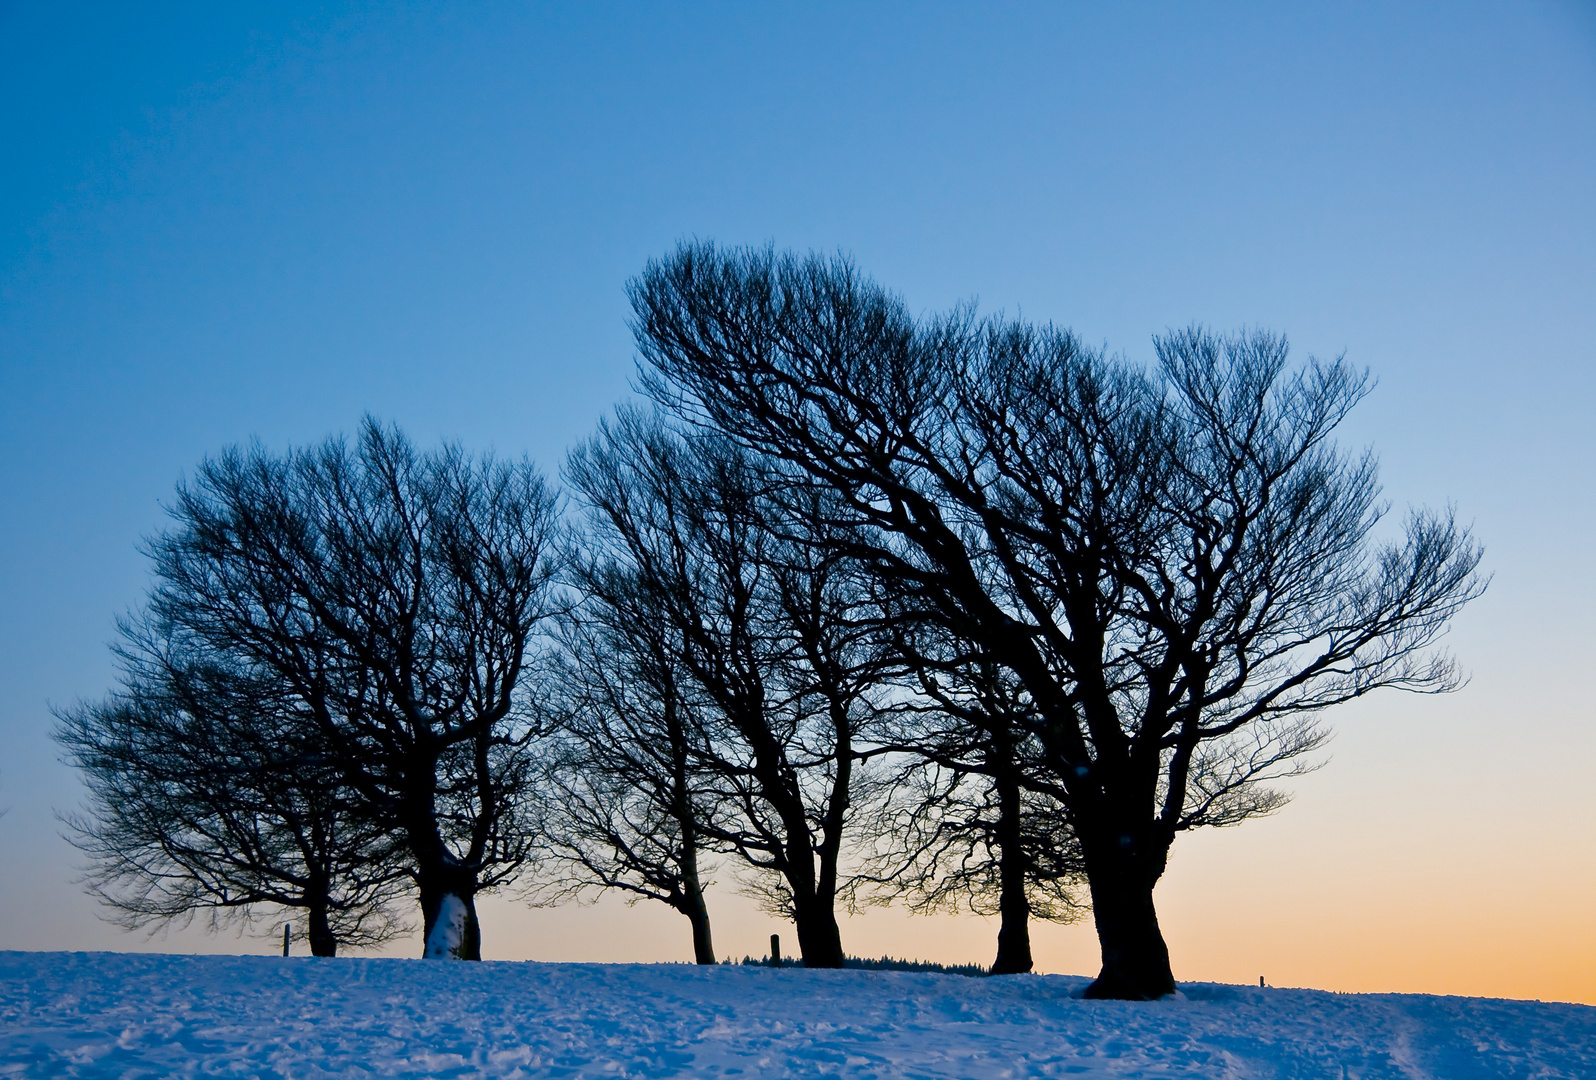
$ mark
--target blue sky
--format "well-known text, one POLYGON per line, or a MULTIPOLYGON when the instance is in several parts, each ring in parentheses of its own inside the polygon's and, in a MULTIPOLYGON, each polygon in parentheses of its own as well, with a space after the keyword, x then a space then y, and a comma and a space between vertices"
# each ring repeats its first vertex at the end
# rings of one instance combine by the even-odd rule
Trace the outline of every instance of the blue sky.
MULTIPOLYGON (((113 615, 137 604, 148 580, 137 540, 162 525, 161 502, 202 456, 253 436, 280 447, 352 428, 368 410, 417 436, 530 454, 548 469, 627 391, 633 366, 623 284, 681 237, 845 251, 921 311, 964 300, 1063 324, 1136 358, 1150 355, 1150 334, 1189 322, 1282 329, 1302 353, 1343 353, 1374 370, 1380 387, 1347 426, 1348 441, 1377 447, 1393 504, 1454 502, 1487 544, 1493 590, 1461 620, 1452 643, 1475 682, 1444 702, 1401 700, 1348 712, 1333 760, 1279 819, 1225 835, 1221 854, 1177 860, 1165 921, 1206 909, 1199 863, 1251 874, 1280 851, 1346 850, 1341 872, 1329 853, 1294 874, 1362 872, 1397 820, 1462 874, 1472 846, 1564 851, 1565 868, 1533 886, 1554 912, 1596 876, 1593 709, 1581 680, 1596 646, 1592 414, 1596 399, 1596 4, 1517 4, 494 5, 90 5, 0 4, 0 606, 0 948, 135 945, 93 918, 51 814, 76 802, 73 777, 55 761, 47 706, 106 690, 113 615)), ((1424 890, 1395 856, 1369 891, 1424 890)), ((1303 979, 1358 981, 1304 953, 1303 979)), ((1596 975, 1569 991, 1596 1000, 1596 975)))

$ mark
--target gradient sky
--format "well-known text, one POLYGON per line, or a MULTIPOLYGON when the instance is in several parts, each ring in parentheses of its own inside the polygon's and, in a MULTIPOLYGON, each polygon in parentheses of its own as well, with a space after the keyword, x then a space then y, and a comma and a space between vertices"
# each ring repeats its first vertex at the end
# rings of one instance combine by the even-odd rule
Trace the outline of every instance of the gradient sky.
MULTIPOLYGON (((1485 543, 1493 587, 1459 619, 1449 642, 1473 682, 1448 698, 1382 697, 1340 709, 1327 767, 1295 784, 1296 801, 1273 819, 1180 839, 1158 899, 1178 978, 1596 1001, 1596 630, 1596 438, 1596 4, 1467 2, 1423 4, 324 5, 0 5, 0 808, 0 948, 271 951, 269 941, 181 932, 150 940, 108 927, 73 882, 76 854, 56 834, 80 790, 49 739, 50 707, 108 689, 113 616, 138 604, 149 580, 138 539, 160 527, 173 484, 207 454, 254 436, 277 448, 352 429, 367 410, 417 437, 531 455, 548 469, 628 390, 633 366, 623 282, 682 237, 843 251, 922 311, 973 298, 1147 359, 1151 333, 1192 322, 1284 330, 1300 354, 1346 354, 1380 379, 1344 434, 1378 449, 1392 505, 1454 503, 1485 543)), ((502 901, 484 907, 485 952, 493 956, 617 961, 689 958, 685 921, 657 905, 538 911, 502 901)), ((991 961, 993 923, 875 911, 844 925, 849 952, 991 961)), ((712 913, 721 953, 761 953, 773 929, 722 874, 712 913)), ((1095 972, 1091 924, 1037 931, 1042 970, 1095 972)))

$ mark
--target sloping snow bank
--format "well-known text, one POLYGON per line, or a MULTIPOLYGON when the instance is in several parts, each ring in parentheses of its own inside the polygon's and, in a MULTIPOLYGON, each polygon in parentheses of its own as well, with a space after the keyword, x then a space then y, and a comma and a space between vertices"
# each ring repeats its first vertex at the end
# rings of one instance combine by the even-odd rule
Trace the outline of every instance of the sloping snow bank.
POLYGON ((927 974, 722 967, 512 963, 442 964, 400 960, 182 956, 0 952, 0 1076, 459 1077, 812 1077, 1287 1077, 1365 1080, 1372 1078, 1596 1078, 1596 1007, 1409 995, 1364 995, 1188 984, 1185 999, 1154 1003, 1091 1002, 1073 998, 1086 980, 1058 976, 979 979, 927 974))

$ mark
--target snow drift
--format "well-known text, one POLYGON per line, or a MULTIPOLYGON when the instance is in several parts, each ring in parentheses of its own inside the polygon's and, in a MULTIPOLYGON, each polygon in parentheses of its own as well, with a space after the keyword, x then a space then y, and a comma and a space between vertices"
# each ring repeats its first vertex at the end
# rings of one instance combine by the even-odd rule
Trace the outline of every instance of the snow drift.
POLYGON ((1186 984, 1183 999, 1146 1003, 1079 1000, 1084 978, 1017 976, 984 979, 913 973, 691 966, 500 963, 438 965, 406 960, 231 957, 0 952, 0 1076, 461 1077, 811 1077, 1283 1077, 1340 1079, 1596 1078, 1596 1008, 1566 1004, 1410 995, 1343 995, 1316 991, 1186 984))

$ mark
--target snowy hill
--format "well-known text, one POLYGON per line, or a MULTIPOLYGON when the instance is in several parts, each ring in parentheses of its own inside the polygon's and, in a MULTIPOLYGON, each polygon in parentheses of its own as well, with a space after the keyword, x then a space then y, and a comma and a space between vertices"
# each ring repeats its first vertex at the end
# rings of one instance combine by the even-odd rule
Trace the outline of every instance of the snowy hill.
POLYGON ((1184 986, 1185 999, 1153 1003, 1092 1002, 1073 998, 1086 980, 1059 976, 980 979, 928 974, 721 967, 419 962, 390 960, 37 953, 0 953, 0 1076, 468 1077, 779 1077, 1150 1077, 1437 1078, 1596 1078, 1596 1008, 1564 1004, 1408 995, 1359 995, 1199 984, 1184 986))

